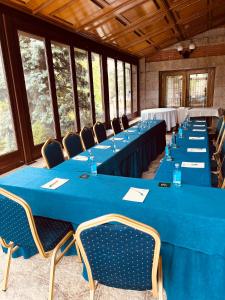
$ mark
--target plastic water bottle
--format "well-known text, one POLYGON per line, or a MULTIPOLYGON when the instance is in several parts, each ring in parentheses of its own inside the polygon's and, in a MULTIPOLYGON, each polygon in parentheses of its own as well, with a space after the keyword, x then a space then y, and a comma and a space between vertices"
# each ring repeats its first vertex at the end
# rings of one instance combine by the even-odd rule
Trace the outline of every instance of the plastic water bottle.
POLYGON ((154 113, 153 117, 153 121, 155 124, 156 120, 156 115, 154 113))
POLYGON ((170 153, 170 146, 168 143, 165 148, 165 157, 166 161, 171 161, 172 159, 170 153))
POLYGON ((172 137, 172 147, 175 148, 176 148, 176 135, 174 131, 173 130, 172 137))
POLYGON ((182 186, 181 185, 181 170, 180 165, 179 163, 175 163, 175 166, 173 172, 173 184, 178 187, 182 186))
POLYGON ((114 138, 112 138, 112 148, 113 152, 116 152, 116 146, 114 138))
POLYGON ((180 124, 178 131, 178 135, 180 139, 181 138, 183 137, 183 130, 180 124))
POLYGON ((95 157, 93 156, 91 156, 91 174, 95 176, 97 175, 97 164, 95 160, 95 157))

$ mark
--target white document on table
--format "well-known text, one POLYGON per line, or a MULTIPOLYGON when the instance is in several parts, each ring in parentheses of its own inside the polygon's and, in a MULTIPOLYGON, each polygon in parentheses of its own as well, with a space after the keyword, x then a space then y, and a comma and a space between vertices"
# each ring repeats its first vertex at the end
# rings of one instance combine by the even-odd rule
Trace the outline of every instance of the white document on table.
POLYGON ((102 149, 102 150, 111 148, 111 146, 105 145, 97 145, 93 147, 97 149, 102 149))
POLYGON ((201 153, 205 153, 207 151, 206 148, 187 148, 187 152, 201 153))
POLYGON ((78 155, 72 158, 73 160, 82 161, 87 161, 88 159, 88 157, 86 156, 78 155))
POLYGON ((54 190, 63 185, 67 182, 69 181, 69 179, 55 178, 45 184, 41 186, 42 188, 54 190))
POLYGON ((207 121, 203 120, 197 120, 194 122, 201 123, 205 123, 207 121))
POLYGON ((197 127, 205 127, 205 125, 203 124, 195 124, 192 126, 197 127))
POLYGON ((205 137, 201 136, 197 137, 198 136, 191 136, 190 135, 189 140, 205 140, 205 137))
POLYGON ((196 132, 205 132, 207 130, 205 129, 194 129, 191 131, 196 132))
POLYGON ((136 131, 134 130, 127 130, 128 133, 132 133, 136 131))
POLYGON ((205 163, 203 162, 182 162, 181 167, 186 168, 205 168, 205 163))
POLYGON ((114 138, 109 139, 112 140, 114 139, 116 141, 121 141, 125 139, 123 138, 116 137, 114 138))
POLYGON ((130 188, 123 198, 123 200, 137 202, 144 202, 145 199, 149 191, 149 189, 143 189, 134 187, 130 187, 130 188))

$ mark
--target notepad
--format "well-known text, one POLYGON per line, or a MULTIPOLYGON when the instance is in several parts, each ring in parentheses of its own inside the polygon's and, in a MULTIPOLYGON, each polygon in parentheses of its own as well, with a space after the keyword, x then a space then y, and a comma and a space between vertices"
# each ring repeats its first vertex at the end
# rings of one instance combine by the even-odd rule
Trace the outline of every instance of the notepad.
POLYGON ((182 162, 181 167, 188 168, 205 168, 205 163, 203 162, 182 162))
POLYGON ((86 156, 78 155, 72 158, 74 160, 83 161, 87 161, 88 159, 88 157, 86 156))
POLYGON ((130 188, 123 198, 123 200, 136 202, 140 202, 140 203, 144 202, 145 199, 149 191, 149 189, 143 189, 134 187, 130 187, 130 188))
POLYGON ((41 186, 42 188, 54 190, 63 185, 67 182, 69 181, 69 179, 55 178, 45 184, 41 186))
POLYGON ((203 120, 196 120, 195 122, 201 123, 205 123, 207 121, 203 120))
POLYGON ((205 127, 204 123, 203 125, 201 124, 195 124, 192 126, 197 127, 205 127))
POLYGON ((97 145, 93 147, 97 149, 102 149, 102 150, 111 148, 111 146, 103 145, 97 145))
POLYGON ((121 141, 125 139, 123 138, 116 137, 114 138, 109 139, 112 140, 114 139, 116 141, 121 141))
POLYGON ((190 135, 189 140, 203 140, 206 138, 201 136, 199 137, 195 136, 191 136, 190 135))
POLYGON ((205 129, 194 129, 191 131, 196 132, 205 132, 207 130, 205 129))
POLYGON ((206 152, 206 148, 187 148, 187 152, 201 153, 206 152))

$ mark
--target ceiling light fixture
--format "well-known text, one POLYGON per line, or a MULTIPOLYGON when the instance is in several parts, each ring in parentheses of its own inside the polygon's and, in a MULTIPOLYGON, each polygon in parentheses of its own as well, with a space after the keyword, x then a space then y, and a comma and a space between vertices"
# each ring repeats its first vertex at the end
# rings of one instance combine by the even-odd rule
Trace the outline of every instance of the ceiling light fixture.
POLYGON ((196 47, 194 43, 192 42, 191 42, 188 47, 188 49, 183 49, 185 48, 181 45, 178 45, 177 50, 183 58, 189 58, 191 53, 196 49, 196 47))

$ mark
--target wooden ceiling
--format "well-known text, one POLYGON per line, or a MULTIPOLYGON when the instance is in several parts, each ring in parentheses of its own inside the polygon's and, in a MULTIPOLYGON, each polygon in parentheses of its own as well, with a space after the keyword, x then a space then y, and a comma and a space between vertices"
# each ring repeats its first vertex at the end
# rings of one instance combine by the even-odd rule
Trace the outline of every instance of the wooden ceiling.
POLYGON ((186 39, 189 39, 197 34, 221 25, 225 23, 225 0, 11 0, 2 2, 17 7, 22 7, 25 11, 31 14, 36 15, 71 28, 75 31, 100 41, 117 47, 124 51, 140 57, 145 56, 150 56, 159 50, 186 39))

